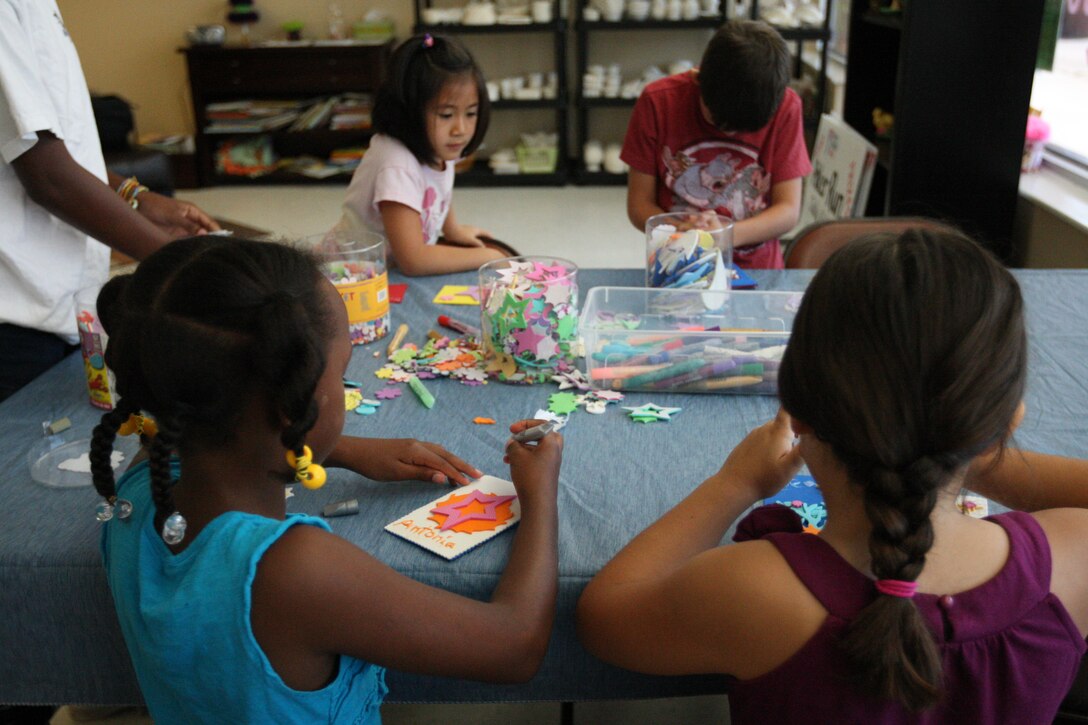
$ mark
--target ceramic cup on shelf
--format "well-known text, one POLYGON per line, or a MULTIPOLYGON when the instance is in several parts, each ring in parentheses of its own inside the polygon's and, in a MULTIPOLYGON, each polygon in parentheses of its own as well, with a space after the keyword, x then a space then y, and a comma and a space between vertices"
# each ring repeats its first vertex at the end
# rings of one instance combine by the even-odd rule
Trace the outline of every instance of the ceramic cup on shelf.
POLYGON ((699 0, 683 0, 682 13, 683 20, 693 20, 698 18, 700 13, 700 4, 699 0))
POLYGON ((490 2, 470 2, 465 6, 463 18, 462 22, 466 25, 492 25, 496 23, 497 19, 495 5, 490 2))
POLYGON ((632 20, 641 21, 648 18, 651 10, 651 0, 628 0, 628 15, 632 20))
POLYGON ((621 146, 617 143, 613 143, 604 148, 603 162, 604 170, 613 174, 623 174, 627 169, 627 165, 621 160, 621 146))
POLYGON ((551 22, 553 16, 551 0, 533 0, 531 7, 531 14, 534 22, 539 23, 547 23, 551 22))
POLYGON ((603 15, 605 19, 611 22, 616 22, 622 19, 624 11, 624 0, 604 0, 603 5, 605 9, 603 15))
POLYGON ((652 0, 651 9, 651 17, 655 20, 662 20, 666 18, 668 6, 668 0, 652 0))
POLYGON ((604 151, 600 142, 596 140, 591 140, 586 142, 583 148, 583 159, 586 171, 596 173, 601 171, 601 165, 604 158, 604 151))
POLYGON ((682 0, 668 0, 666 18, 671 21, 682 20, 683 8, 682 0))

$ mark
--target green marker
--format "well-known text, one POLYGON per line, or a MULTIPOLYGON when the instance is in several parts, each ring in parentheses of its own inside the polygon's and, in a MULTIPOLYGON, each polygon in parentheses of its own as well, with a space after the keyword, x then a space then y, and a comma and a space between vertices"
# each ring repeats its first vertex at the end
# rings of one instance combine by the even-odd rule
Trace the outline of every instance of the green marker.
POLYGON ((409 386, 417 396, 425 407, 429 409, 433 408, 435 402, 435 398, 427 389, 417 376, 413 375, 408 379, 409 386))

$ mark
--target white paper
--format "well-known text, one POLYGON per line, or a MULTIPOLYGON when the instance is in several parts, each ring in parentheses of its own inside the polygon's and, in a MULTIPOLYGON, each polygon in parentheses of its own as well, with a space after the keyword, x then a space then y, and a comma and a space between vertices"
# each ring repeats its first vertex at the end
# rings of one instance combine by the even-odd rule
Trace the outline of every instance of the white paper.
POLYGON ((451 490, 435 500, 388 524, 385 530, 434 553, 448 560, 452 560, 514 525, 520 520, 520 505, 512 482, 490 476, 484 476, 471 484, 451 490), (450 524, 450 517, 444 518, 433 513, 433 509, 445 504, 453 502, 455 498, 466 497, 463 501, 471 501, 476 492, 484 502, 477 501, 464 507, 465 511, 479 511, 480 518, 475 520, 490 521, 493 512, 498 512, 500 520, 508 510, 509 516, 486 531, 466 532, 456 530, 457 526, 442 530, 442 526, 450 524), (514 496, 511 501, 496 504, 494 497, 501 497, 514 496))

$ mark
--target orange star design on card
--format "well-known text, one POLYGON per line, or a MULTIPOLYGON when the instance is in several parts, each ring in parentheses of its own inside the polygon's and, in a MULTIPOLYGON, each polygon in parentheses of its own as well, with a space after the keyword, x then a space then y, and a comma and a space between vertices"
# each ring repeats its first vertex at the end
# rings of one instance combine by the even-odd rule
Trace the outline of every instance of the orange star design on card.
POLYGON ((429 518, 439 524, 439 531, 455 531, 461 533, 473 533, 493 530, 510 520, 514 516, 510 506, 517 496, 502 496, 476 490, 464 495, 452 494, 438 506, 432 509, 429 518))

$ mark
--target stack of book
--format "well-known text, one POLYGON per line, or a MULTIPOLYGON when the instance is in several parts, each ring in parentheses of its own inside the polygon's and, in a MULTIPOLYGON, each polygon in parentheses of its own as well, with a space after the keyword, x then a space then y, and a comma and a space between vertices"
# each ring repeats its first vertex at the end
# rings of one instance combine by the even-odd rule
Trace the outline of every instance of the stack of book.
POLYGON ((371 95, 363 93, 346 93, 338 98, 332 109, 331 117, 329 121, 329 128, 333 130, 365 130, 371 128, 372 120, 371 116, 373 101, 371 95))
POLYGON ((280 100, 241 100, 208 104, 204 110, 208 123, 203 133, 214 134, 255 133, 266 132, 284 128, 298 119, 301 109, 307 105, 308 101, 280 100))

